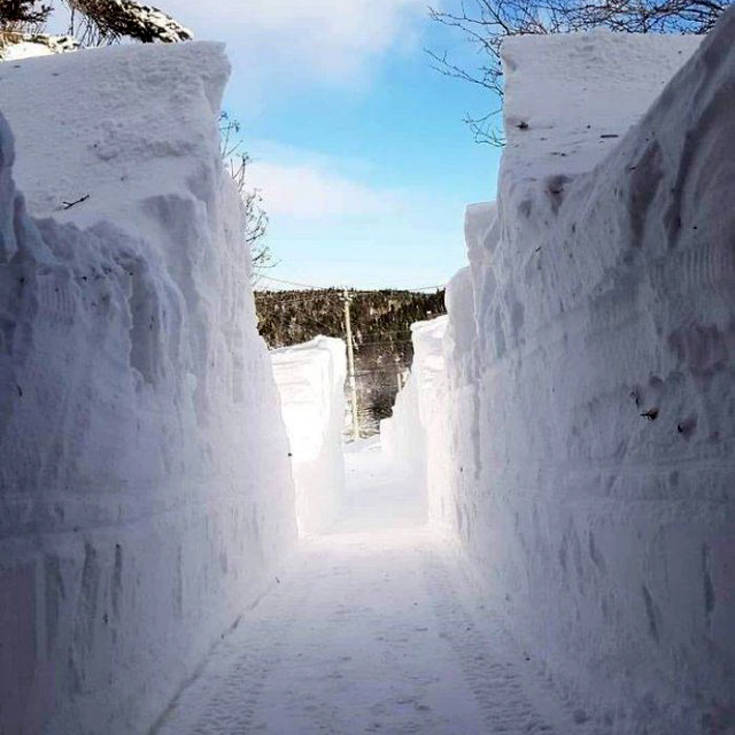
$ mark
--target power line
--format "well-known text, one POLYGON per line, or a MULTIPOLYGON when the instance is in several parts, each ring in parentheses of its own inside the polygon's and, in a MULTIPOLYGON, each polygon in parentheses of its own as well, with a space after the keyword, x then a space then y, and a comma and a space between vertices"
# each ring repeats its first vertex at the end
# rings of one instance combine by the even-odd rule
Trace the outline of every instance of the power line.
MULTIPOLYGON (((271 299, 279 305, 306 302, 323 299, 327 302, 331 300, 337 300, 342 298, 338 292, 326 294, 321 292, 311 292, 300 294, 291 294, 286 291, 254 291, 256 297, 271 299), (278 295, 287 293, 290 295, 283 297, 278 295)), ((355 296, 373 295, 380 292, 372 291, 374 292, 349 292, 355 296)))
POLYGON ((356 377, 372 374, 383 374, 394 375, 399 370, 396 368, 379 368, 381 369, 376 369, 358 370, 355 374, 356 377))
POLYGON ((412 343, 412 340, 407 340, 403 339, 405 340, 382 341, 360 342, 356 342, 356 346, 358 350, 364 346, 381 345, 392 345, 412 343))
POLYGON ((319 330, 324 330, 328 333, 331 332, 333 333, 337 331, 341 333, 342 331, 342 325, 340 324, 331 326, 307 316, 299 315, 298 324, 294 319, 290 322, 298 327, 305 326, 310 326, 319 330), (304 326, 303 322, 309 322, 304 326))
POLYGON ((408 292, 418 292, 428 290, 440 290, 445 288, 445 284, 439 285, 405 288, 400 289, 390 288, 381 288, 370 290, 355 290, 354 293, 362 295, 363 294, 373 294, 377 292, 403 293, 408 292))
POLYGON ((337 287, 328 287, 302 283, 278 278, 263 274, 259 274, 257 278, 288 285, 298 286, 312 290, 332 290, 337 287))
MULTIPOLYGON (((275 299, 279 305, 295 302, 310 301, 317 299, 328 299, 331 294, 329 295, 319 292, 316 293, 310 292, 309 293, 290 295, 284 298, 279 297, 275 299)), ((288 291, 256 291, 255 294, 266 294, 270 297, 276 294, 289 293, 288 291)), ((341 300, 342 296, 338 293, 335 293, 333 298, 341 300)))
MULTIPOLYGON (((430 290, 440 290, 444 288, 446 284, 406 288, 390 288, 360 289, 347 287, 351 294, 356 295, 369 294, 373 294, 377 292, 391 292, 395 293, 410 292, 418 292, 430 290)), ((302 288, 310 290, 333 291, 341 290, 345 287, 333 286, 325 286, 310 284, 282 279, 264 274, 259 274, 257 278, 287 285, 298 286, 302 288)))

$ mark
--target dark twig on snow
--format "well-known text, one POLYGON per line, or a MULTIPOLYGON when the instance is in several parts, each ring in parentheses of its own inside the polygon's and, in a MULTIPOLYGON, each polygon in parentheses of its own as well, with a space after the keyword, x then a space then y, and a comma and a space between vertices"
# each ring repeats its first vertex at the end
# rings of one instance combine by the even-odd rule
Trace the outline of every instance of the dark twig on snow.
POLYGON ((66 201, 62 201, 61 209, 69 209, 74 206, 85 201, 90 198, 90 194, 86 194, 78 199, 70 202, 66 201))

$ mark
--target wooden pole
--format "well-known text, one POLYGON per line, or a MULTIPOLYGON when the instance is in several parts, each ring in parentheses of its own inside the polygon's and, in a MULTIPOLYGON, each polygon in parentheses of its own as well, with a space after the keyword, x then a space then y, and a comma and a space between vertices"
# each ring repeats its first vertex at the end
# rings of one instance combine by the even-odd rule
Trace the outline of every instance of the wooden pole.
POLYGON ((360 437, 357 395, 353 343, 351 325, 350 304, 351 298, 347 289, 345 289, 343 294, 345 318, 345 326, 347 347, 348 367, 348 372, 351 394, 353 429, 353 437, 356 441, 360 437))

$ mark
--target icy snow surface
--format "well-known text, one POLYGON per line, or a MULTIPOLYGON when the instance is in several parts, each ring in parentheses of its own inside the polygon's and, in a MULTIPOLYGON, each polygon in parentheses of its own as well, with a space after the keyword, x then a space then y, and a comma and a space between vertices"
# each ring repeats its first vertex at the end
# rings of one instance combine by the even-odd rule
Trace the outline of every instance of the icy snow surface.
POLYGON ((278 577, 271 590, 240 618, 237 628, 216 646, 201 672, 174 704, 155 735, 227 735, 260 731, 277 735, 329 733, 410 733, 456 735, 482 733, 588 735, 578 712, 562 706, 540 674, 534 652, 519 650, 502 627, 501 621, 472 585, 461 553, 421 523, 420 489, 385 460, 374 440, 352 444, 346 454, 348 500, 344 514, 329 534, 303 540, 299 556, 278 577))
POLYGON ((344 464, 342 450, 342 438, 345 411, 344 388, 346 372, 345 342, 339 339, 319 336, 306 343, 270 351, 274 375, 280 397, 281 409, 289 440, 296 497, 296 515, 300 533, 308 533, 322 530, 333 522, 339 510, 344 490, 344 464))
MULTIPOLYGON (((465 223, 470 267, 459 272, 447 288, 449 321, 444 340, 448 416, 449 466, 443 501, 490 599, 497 602, 516 637, 541 659, 558 687, 579 704, 581 715, 599 733, 678 735, 731 732, 735 726, 735 392, 735 208, 735 11, 729 11, 706 40, 585 34, 561 38, 532 37, 509 40, 503 50, 507 74, 506 121, 509 142, 502 161, 498 203, 469 206, 465 223)), ((406 431, 393 425, 393 437, 406 431)))
POLYGON ((247 246, 242 241, 239 197, 219 162, 217 116, 229 67, 220 44, 188 44, 172 47, 132 46, 0 64, 0 106, 16 135, 17 167, 13 167, 12 138, 3 121, 0 131, 0 591, 0 731, 7 733, 145 733, 210 647, 260 591, 271 568, 294 546, 296 533, 287 441, 268 354, 256 331, 247 246), (27 205, 13 185, 12 175, 28 194, 27 205))

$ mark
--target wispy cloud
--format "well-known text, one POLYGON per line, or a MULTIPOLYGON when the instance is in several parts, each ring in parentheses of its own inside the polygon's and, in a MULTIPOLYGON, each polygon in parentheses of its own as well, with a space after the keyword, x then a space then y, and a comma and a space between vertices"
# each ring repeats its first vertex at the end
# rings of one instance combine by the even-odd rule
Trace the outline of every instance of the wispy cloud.
POLYGON ((260 188, 270 220, 268 241, 279 263, 272 276, 311 284, 346 283, 363 287, 431 285, 444 282, 464 261, 462 222, 465 199, 460 195, 452 197, 422 186, 391 186, 369 158, 339 157, 319 151, 262 139, 250 139, 247 145, 254 158, 248 168, 248 186, 260 188))
POLYGON ((367 217, 384 214, 388 215, 400 211, 401 203, 397 195, 391 192, 378 190, 364 184, 318 166, 306 164, 289 165, 257 160, 249 165, 248 180, 250 186, 258 188, 263 196, 265 208, 271 218, 285 217, 309 220, 335 220, 350 217, 367 217))
POLYGON ((216 10, 200 0, 168 0, 166 10, 191 27, 199 38, 221 39, 227 41, 230 54, 253 62, 255 71, 258 64, 268 63, 290 68, 292 74, 297 77, 307 74, 325 80, 346 80, 362 72, 369 61, 392 46, 414 36, 416 23, 425 16, 425 3, 420 0, 281 0, 227 0, 217 3, 216 10))

